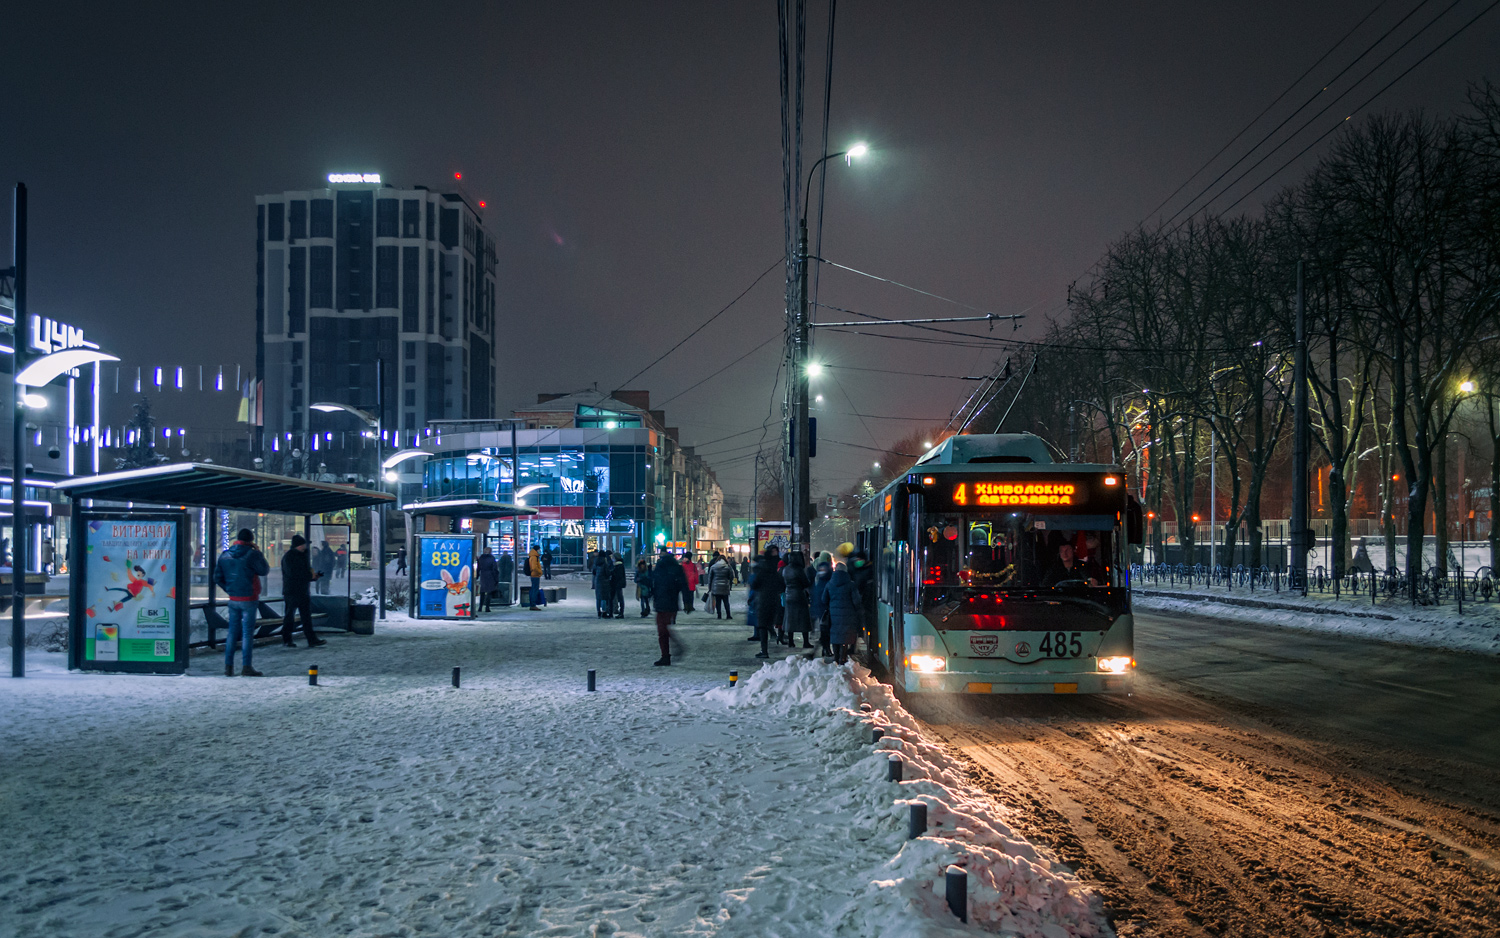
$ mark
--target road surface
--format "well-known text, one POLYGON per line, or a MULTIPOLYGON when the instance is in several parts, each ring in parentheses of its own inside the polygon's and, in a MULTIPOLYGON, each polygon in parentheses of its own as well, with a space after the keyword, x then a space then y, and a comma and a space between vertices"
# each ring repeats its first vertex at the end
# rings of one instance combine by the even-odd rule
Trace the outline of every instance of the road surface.
POLYGON ((1120 936, 1475 936, 1500 934, 1500 659, 1399 647, 1281 629, 1141 612, 1137 619, 1138 687, 1133 698, 958 697, 907 704, 968 761, 975 776, 1002 800, 1019 807, 1014 825, 1025 835, 1048 844, 1104 893, 1120 936))

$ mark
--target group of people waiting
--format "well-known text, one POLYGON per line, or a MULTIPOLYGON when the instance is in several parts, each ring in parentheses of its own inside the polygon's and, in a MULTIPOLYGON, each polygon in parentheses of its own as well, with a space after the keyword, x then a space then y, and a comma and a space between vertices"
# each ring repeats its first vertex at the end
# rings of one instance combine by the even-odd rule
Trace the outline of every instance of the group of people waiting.
POLYGON ((837 556, 827 551, 815 554, 810 566, 802 550, 790 550, 783 559, 779 548, 771 545, 758 557, 748 585, 755 632, 748 640, 761 642, 757 658, 769 658, 769 640, 774 633, 777 643, 795 648, 797 632, 802 634, 802 648, 814 648, 810 637, 816 625, 819 651, 842 665, 853 652, 861 634, 872 627, 874 598, 873 568, 864 553, 846 544, 841 546, 837 556))

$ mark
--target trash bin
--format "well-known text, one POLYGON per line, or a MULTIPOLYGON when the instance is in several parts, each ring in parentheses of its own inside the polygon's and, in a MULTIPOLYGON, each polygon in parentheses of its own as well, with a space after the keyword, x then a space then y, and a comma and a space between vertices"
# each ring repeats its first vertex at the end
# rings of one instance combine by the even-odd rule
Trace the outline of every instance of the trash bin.
POLYGON ((376 608, 373 604, 363 604, 353 603, 350 607, 350 629, 357 634, 373 634, 376 608))

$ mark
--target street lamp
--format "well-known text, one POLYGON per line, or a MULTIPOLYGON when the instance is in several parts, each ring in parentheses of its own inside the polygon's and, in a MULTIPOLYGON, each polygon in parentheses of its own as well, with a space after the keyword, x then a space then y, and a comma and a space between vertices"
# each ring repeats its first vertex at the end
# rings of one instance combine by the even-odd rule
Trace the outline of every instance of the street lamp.
POLYGON ((793 349, 792 413, 793 427, 790 437, 795 449, 796 468, 793 477, 793 496, 790 514, 794 544, 810 546, 810 468, 809 379, 822 369, 820 364, 809 360, 808 257, 807 218, 812 176, 823 163, 835 157, 844 156, 848 162, 868 154, 870 148, 865 143, 856 143, 845 150, 823 155, 811 165, 804 191, 804 203, 799 223, 796 257, 798 292, 793 349))
MULTIPOLYGON (((353 406, 336 402, 314 402, 309 405, 311 409, 325 413, 346 412, 360 419, 369 428, 375 430, 375 460, 377 468, 372 483, 378 491, 383 491, 386 473, 381 470, 391 468, 382 464, 382 452, 384 440, 383 423, 385 404, 383 372, 384 360, 377 357, 376 364, 377 416, 353 406)), ((386 529, 385 508, 383 504, 372 508, 372 524, 374 539, 376 543, 372 556, 376 560, 378 572, 377 617, 381 620, 385 620, 386 604, 386 565, 385 542, 386 529)))

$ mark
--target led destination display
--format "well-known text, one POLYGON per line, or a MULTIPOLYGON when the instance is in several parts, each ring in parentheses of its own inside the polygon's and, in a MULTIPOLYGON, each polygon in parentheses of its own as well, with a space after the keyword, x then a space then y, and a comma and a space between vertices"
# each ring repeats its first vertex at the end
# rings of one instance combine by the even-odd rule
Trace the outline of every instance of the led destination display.
POLYGON ((1049 513, 1112 514, 1124 509, 1126 497, 1120 475, 1106 473, 1092 474, 1074 473, 1067 476, 957 476, 950 474, 921 478, 924 508, 929 511, 1021 508, 1049 513))

